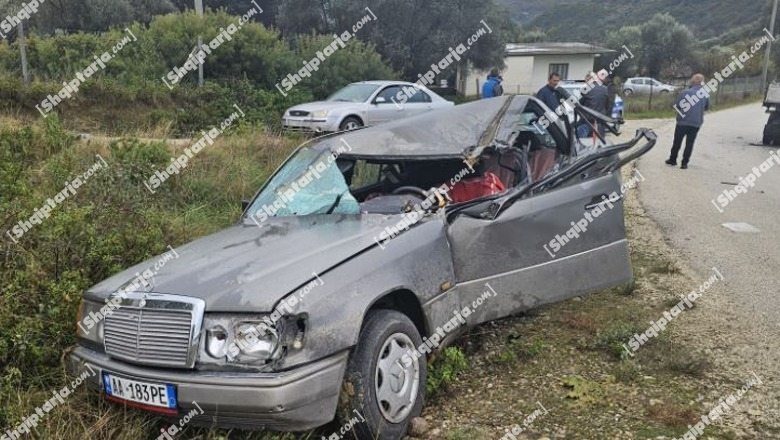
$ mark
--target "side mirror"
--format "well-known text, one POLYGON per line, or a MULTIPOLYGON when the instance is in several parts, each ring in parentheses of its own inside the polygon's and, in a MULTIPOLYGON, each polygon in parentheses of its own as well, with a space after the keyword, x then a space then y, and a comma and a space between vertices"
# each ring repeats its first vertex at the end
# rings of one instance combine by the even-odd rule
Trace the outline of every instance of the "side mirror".
POLYGON ((249 206, 250 205, 250 201, 246 200, 242 200, 241 202, 241 206, 242 212, 245 212, 249 206))
POLYGON ((385 103, 387 102, 386 98, 380 96, 380 97, 375 98, 374 103, 374 104, 378 104, 385 103))

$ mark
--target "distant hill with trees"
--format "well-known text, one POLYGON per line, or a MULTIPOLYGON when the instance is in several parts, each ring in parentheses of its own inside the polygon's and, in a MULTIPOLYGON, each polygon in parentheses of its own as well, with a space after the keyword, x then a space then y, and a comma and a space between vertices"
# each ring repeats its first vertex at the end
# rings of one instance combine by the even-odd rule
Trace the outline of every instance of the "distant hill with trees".
POLYGON ((531 0, 496 0, 508 10, 510 17, 525 28, 541 28, 552 40, 563 41, 580 41, 585 42, 602 41, 609 31, 614 31, 622 27, 641 24, 649 20, 657 13, 668 13, 680 23, 686 25, 696 37, 705 40, 719 40, 724 38, 739 39, 749 32, 756 34, 769 25, 772 0, 704 0, 694 3, 676 0, 555 0, 543 2, 531 0))

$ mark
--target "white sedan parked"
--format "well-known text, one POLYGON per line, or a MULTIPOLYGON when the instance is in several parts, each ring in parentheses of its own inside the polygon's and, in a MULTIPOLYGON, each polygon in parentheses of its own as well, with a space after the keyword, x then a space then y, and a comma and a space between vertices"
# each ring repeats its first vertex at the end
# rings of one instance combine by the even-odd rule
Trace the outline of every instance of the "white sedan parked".
POLYGON ((421 114, 432 110, 455 106, 452 102, 446 100, 428 89, 424 89, 412 83, 396 81, 366 81, 350 84, 336 92, 325 100, 298 105, 287 110, 284 114, 282 122, 285 129, 314 132, 333 132, 351 130, 364 126, 374 125, 421 114))

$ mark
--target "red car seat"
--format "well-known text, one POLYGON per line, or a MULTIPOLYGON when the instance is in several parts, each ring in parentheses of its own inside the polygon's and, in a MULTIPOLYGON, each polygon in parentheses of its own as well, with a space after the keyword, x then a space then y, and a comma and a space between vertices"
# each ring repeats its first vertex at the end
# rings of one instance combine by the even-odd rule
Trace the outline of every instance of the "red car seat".
POLYGON ((506 189, 504 185, 498 177, 493 172, 486 172, 484 175, 466 179, 454 184, 450 192, 450 195, 454 203, 459 203, 491 195, 496 194, 506 189))

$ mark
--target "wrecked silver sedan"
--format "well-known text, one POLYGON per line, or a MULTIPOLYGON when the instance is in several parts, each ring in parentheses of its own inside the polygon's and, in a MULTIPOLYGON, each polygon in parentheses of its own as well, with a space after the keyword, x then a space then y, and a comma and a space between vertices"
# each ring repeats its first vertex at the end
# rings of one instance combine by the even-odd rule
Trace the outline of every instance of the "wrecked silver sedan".
MULTIPOLYGON (((141 275, 154 261, 139 264, 96 285, 87 292, 80 309, 80 344, 68 353, 68 367, 75 375, 90 368, 99 373, 93 383, 108 400, 172 416, 203 408, 193 422, 215 426, 300 431, 360 415, 352 430, 360 439, 400 439, 423 407, 427 356, 441 349, 470 327, 531 308, 631 281, 632 276, 621 198, 612 198, 621 186, 620 167, 648 151, 656 143, 653 131, 641 130, 627 143, 614 145, 601 139, 585 146, 565 117, 544 125, 536 123, 548 109, 533 97, 507 96, 467 104, 376 127, 314 139, 294 152, 255 196, 236 225, 175 249, 177 255, 151 276, 141 275), (584 217, 590 219, 575 236, 566 233, 584 217)), ((578 108, 588 120, 609 119, 578 108)))

